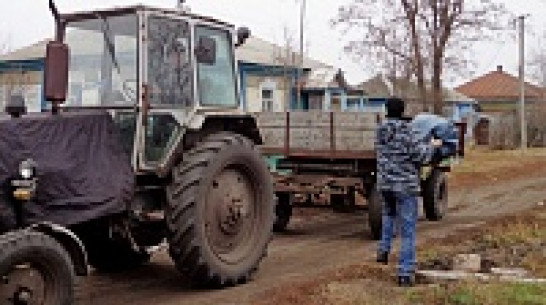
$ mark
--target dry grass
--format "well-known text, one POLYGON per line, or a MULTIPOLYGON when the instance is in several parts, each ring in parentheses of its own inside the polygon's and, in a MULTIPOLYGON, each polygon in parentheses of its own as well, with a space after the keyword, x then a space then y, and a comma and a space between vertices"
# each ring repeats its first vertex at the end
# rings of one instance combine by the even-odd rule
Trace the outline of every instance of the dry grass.
POLYGON ((452 265, 452 259, 455 254, 462 253, 477 253, 490 262, 493 266, 512 267, 523 267, 532 272, 535 276, 546 278, 546 207, 538 208, 518 216, 512 216, 490 221, 478 228, 473 228, 459 231, 449 236, 443 238, 430 240, 417 250, 417 256, 422 268, 433 268, 437 267, 441 269, 452 265))
POLYGON ((546 148, 530 148, 524 153, 518 150, 511 150, 497 151, 481 148, 475 148, 468 151, 464 159, 460 164, 453 166, 453 170, 450 174, 450 182, 453 187, 477 187, 501 181, 508 181, 515 179, 526 177, 533 174, 537 175, 546 171, 546 148))
MULTIPOLYGON (((320 276, 312 280, 286 286, 269 291, 256 304, 264 305, 283 304, 291 305, 312 304, 343 304, 404 305, 408 304, 487 305, 546 305, 546 285, 462 282, 438 285, 422 285, 409 289, 404 289, 396 287, 394 266, 385 267, 372 263, 349 266, 320 276)), ((479 253, 492 260, 495 265, 504 267, 508 265, 523 267, 529 270, 537 277, 546 277, 546 206, 521 215, 506 217, 488 222, 479 228, 465 229, 444 238, 435 239, 419 246, 417 256, 421 266, 436 260, 448 260, 458 253, 479 253)))

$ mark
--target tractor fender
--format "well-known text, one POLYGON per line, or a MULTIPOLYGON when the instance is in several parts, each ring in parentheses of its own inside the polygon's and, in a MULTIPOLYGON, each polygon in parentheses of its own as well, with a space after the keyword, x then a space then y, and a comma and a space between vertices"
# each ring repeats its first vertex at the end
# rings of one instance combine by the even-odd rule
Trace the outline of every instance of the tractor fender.
POLYGON ((88 275, 88 268, 86 251, 82 241, 70 230, 60 225, 48 222, 41 222, 33 225, 28 229, 45 234, 53 238, 62 245, 69 255, 74 265, 75 274, 79 276, 84 276, 88 275))
POLYGON ((233 114, 219 113, 207 113, 206 115, 200 114, 196 114, 188 124, 188 128, 190 132, 199 133, 201 137, 205 137, 216 132, 227 131, 242 135, 250 139, 257 145, 263 144, 262 138, 257 124, 256 119, 253 115, 246 113, 237 113, 233 114))
POLYGON ((173 167, 179 162, 184 151, 187 151, 211 135, 222 132, 230 132, 241 135, 249 139, 256 145, 264 144, 256 120, 252 114, 238 113, 223 113, 219 112, 215 113, 211 112, 206 114, 194 114, 185 126, 185 130, 180 140, 173 146, 172 150, 165 159, 162 164, 157 167, 156 174, 162 178, 166 177, 170 174, 173 167))

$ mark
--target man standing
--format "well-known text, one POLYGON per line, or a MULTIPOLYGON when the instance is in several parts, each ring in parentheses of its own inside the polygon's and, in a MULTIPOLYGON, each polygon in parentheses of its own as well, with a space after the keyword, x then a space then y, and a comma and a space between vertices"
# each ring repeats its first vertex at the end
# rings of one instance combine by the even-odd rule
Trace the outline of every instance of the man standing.
POLYGON ((395 222, 398 218, 400 226, 401 245, 399 254, 398 273, 398 285, 403 286, 412 286, 415 261, 415 228, 417 216, 417 197, 420 192, 420 179, 419 174, 421 165, 431 161, 435 147, 442 144, 440 140, 432 140, 430 144, 419 141, 417 136, 412 129, 410 122, 402 118, 405 106, 404 101, 398 98, 391 98, 387 100, 387 118, 378 128, 376 138, 377 168, 377 186, 383 200, 382 233, 378 251, 377 262, 387 264, 392 241, 395 222))

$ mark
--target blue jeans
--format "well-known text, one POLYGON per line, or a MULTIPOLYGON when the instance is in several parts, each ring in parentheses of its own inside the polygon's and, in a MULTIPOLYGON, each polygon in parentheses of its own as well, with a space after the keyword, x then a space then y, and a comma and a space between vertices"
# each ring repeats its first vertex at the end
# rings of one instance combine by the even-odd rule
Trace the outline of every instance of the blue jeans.
POLYGON ((398 276, 409 276, 413 274, 415 262, 415 230, 417 214, 417 196, 394 192, 382 191, 383 208, 382 217, 382 233, 381 240, 379 244, 379 251, 389 253, 391 249, 396 220, 398 220, 399 226, 399 233, 401 237, 401 242, 399 255, 398 272, 398 276))

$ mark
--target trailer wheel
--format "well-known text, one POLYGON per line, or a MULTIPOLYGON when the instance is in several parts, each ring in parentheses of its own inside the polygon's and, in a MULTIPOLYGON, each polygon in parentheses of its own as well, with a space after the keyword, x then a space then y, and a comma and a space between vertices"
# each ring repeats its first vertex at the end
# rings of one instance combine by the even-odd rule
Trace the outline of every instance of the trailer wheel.
POLYGON ((2 279, 0 283, 0 304, 33 304, 56 305, 68 305, 73 304, 74 270, 73 264, 67 251, 53 238, 42 233, 29 230, 21 230, 3 234, 0 238, 0 275, 2 279))
POLYGON ((437 221, 442 219, 445 215, 447 211, 448 197, 448 188, 447 179, 445 173, 434 168, 432 172, 429 176, 423 183, 422 190, 423 188, 423 205, 426 218, 431 221, 437 221))
POLYGON ((369 226, 371 231, 371 235, 373 240, 378 240, 381 238, 382 226, 382 200, 380 194, 374 185, 368 189, 367 197, 368 205, 368 214, 369 226))
POLYGON ((269 171, 260 153, 246 137, 229 133, 221 133, 209 137, 184 154, 182 161, 173 171, 173 182, 168 188, 168 204, 166 212, 170 255, 178 270, 190 277, 194 282, 205 285, 224 286, 246 282, 257 268, 259 263, 266 254, 267 246, 271 238, 274 219, 274 198, 273 187, 269 171))
POLYGON ((276 192, 277 201, 275 207, 275 217, 276 215, 275 221, 273 227, 274 232, 282 232, 286 231, 286 229, 292 215, 291 194, 288 192, 276 192))

